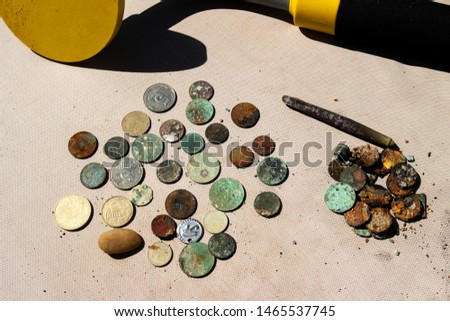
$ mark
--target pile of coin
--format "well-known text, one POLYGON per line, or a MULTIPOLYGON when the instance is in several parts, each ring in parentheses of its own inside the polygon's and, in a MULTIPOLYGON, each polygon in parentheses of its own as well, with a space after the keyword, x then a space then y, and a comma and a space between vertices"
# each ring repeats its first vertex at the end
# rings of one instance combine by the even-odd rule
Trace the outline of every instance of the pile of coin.
POLYGON ((416 170, 412 167, 409 161, 413 161, 413 157, 403 155, 402 151, 386 148, 380 152, 377 148, 368 144, 356 147, 352 151, 346 144, 339 144, 334 150, 334 157, 328 166, 329 175, 338 182, 329 186, 325 194, 325 204, 332 211, 339 214, 343 214, 344 219, 357 235, 363 237, 373 237, 377 239, 385 239, 398 235, 399 227, 397 220, 408 222, 416 221, 427 216, 426 194, 416 193, 420 185, 420 177, 416 170), (378 184, 376 180, 386 178, 385 182, 386 188, 378 184))
MULTIPOLYGON (((212 184, 209 190, 209 198, 213 209, 204 218, 203 223, 193 218, 197 208, 197 199, 191 192, 184 189, 175 189, 166 197, 165 206, 167 214, 156 215, 151 222, 151 230, 159 240, 148 247, 147 255, 151 264, 157 267, 165 266, 172 260, 173 254, 169 241, 176 237, 186 245, 179 257, 179 264, 184 273, 192 277, 201 277, 211 273, 217 259, 224 260, 230 258, 236 250, 236 242, 233 237, 225 232, 229 223, 226 213, 239 209, 245 198, 245 189, 238 180, 231 178, 219 178, 221 163, 217 158, 205 151, 205 139, 199 134, 194 132, 186 133, 183 123, 175 119, 169 119, 161 124, 158 135, 148 132, 151 126, 151 119, 145 112, 133 111, 125 115, 121 124, 124 135, 134 137, 131 147, 127 139, 117 136, 110 138, 103 146, 103 153, 114 162, 109 169, 109 177, 112 184, 120 190, 129 190, 129 197, 113 196, 104 203, 101 212, 104 222, 115 229, 104 233, 99 238, 99 248, 112 256, 138 252, 143 243, 142 237, 136 232, 123 227, 129 224, 135 214, 136 208, 150 203, 153 198, 153 191, 150 186, 142 182, 145 175, 145 164, 156 162, 162 157, 166 143, 180 142, 181 149, 190 156, 186 166, 187 176, 194 182, 200 184, 212 184), (212 235, 207 244, 201 242, 205 230, 212 235)), ((257 167, 257 175, 263 183, 270 186, 280 184, 287 179, 288 168, 285 162, 277 157, 270 156, 275 149, 275 142, 268 136, 257 136, 250 147, 242 146, 235 147, 228 156, 232 164, 239 168, 249 167, 255 160, 255 153, 264 157, 257 167)), ((61 199, 55 210, 55 218, 60 227, 67 230, 77 230, 88 224, 92 215, 92 204, 81 195, 70 195, 61 199)), ((190 86, 189 93, 191 100, 185 109, 186 119, 197 126, 211 122, 215 114, 214 107, 210 101, 214 93, 213 87, 206 81, 197 81, 190 86)), ((171 86, 160 82, 149 87, 144 94, 144 104, 152 113, 168 112, 176 104, 177 94, 171 86)), ((98 139, 90 132, 80 132, 71 137, 68 144, 69 152, 78 159, 87 159, 98 150, 98 139)), ((231 110, 232 122, 242 128, 252 128, 258 122, 260 115, 258 108, 251 103, 240 103, 231 110)), ((86 188, 95 189, 106 184, 108 169, 101 164, 92 162, 86 165, 80 173, 81 182, 86 188)), ((276 194, 266 191, 256 197, 254 203, 255 211, 265 217, 273 217, 281 211, 281 200, 276 194)), ((165 159, 156 167, 156 177, 164 184, 173 184, 182 178, 183 167, 177 160, 165 159)), ((229 129, 220 122, 209 124, 205 131, 206 139, 212 144, 222 144, 229 138, 229 129)))

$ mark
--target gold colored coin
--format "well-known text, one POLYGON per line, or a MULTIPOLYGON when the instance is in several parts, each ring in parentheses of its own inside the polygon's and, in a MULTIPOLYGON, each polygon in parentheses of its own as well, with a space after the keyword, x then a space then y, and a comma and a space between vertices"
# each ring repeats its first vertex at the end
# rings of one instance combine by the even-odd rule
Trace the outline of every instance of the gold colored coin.
POLYGON ((170 245, 166 244, 162 242, 157 242, 148 247, 148 259, 150 263, 156 267, 159 267, 167 265, 170 261, 172 259, 173 253, 172 249, 171 249, 170 245))
POLYGON ((82 196, 78 195, 67 195, 61 199, 56 207, 54 214, 57 223, 60 228, 67 230, 76 230, 84 226, 89 220, 91 216, 92 212, 91 205, 88 199, 82 196))
POLYGON ((145 134, 149 130, 151 123, 149 116, 145 113, 140 111, 132 111, 125 116, 122 121, 122 128, 125 134, 128 134, 129 136, 136 137, 145 134))
POLYGON ((120 227, 125 225, 129 223, 132 217, 134 212, 134 208, 130 200, 125 197, 121 196, 116 196, 108 199, 104 204, 102 210, 102 216, 106 224, 112 227, 120 227))

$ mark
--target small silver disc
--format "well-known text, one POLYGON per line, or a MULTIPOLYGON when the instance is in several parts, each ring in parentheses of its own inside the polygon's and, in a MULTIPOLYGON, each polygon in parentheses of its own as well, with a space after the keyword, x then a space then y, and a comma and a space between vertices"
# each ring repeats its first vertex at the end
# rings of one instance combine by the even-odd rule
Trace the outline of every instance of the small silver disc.
POLYGON ((194 219, 187 219, 177 226, 177 234, 180 241, 186 244, 197 242, 202 238, 203 234, 203 228, 200 222, 194 219))
POLYGON ((126 190, 130 189, 139 184, 143 177, 144 169, 142 165, 138 161, 132 158, 126 157, 115 162, 112 166, 110 172, 110 179, 114 186, 119 189, 126 190))
POLYGON ((164 112, 168 110, 174 106, 176 99, 176 93, 174 89, 170 86, 166 84, 162 83, 156 83, 148 88, 145 92, 143 98, 144 98, 144 102, 147 108, 152 111, 157 113, 164 112))

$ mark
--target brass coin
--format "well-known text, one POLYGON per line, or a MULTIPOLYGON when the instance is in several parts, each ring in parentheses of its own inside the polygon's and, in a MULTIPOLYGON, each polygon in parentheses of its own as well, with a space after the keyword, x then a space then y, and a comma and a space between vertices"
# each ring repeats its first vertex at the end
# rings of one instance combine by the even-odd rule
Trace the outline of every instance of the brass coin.
POLYGON ((195 211, 197 206, 197 202, 195 196, 187 190, 182 189, 178 189, 170 193, 167 197, 165 203, 165 208, 169 215, 176 219, 185 219, 193 215, 195 211))
POLYGON ((92 134, 86 131, 82 131, 75 134, 71 137, 68 143, 68 149, 71 154, 75 157, 81 159, 87 158, 93 155, 97 149, 98 143, 96 137, 92 134))
POLYGON ((239 168, 247 167, 251 165, 253 163, 254 159, 254 154, 251 149, 245 146, 238 146, 234 148, 231 150, 229 157, 233 165, 239 168))
POLYGON ((242 128, 249 128, 255 126, 259 119, 260 115, 258 108, 252 104, 244 102, 238 104, 232 109, 231 114, 232 121, 238 126, 242 128))
POLYGON ((214 234, 220 233, 222 232, 227 228, 228 224, 228 218, 226 214, 220 211, 214 210, 212 210, 205 216, 203 220, 203 224, 205 228, 209 233, 214 234))
POLYGON ((149 130, 151 123, 150 119, 146 113, 139 111, 132 111, 125 116, 122 121, 122 128, 125 134, 130 136, 135 137, 145 134, 149 130))
POLYGON ((57 205, 54 213, 56 221, 59 227, 66 230, 76 230, 81 228, 86 225, 90 218, 92 213, 91 203, 85 197, 78 195, 69 195, 64 197, 59 201, 57 205))
POLYGON ((171 261, 173 254, 173 252, 170 246, 171 245, 166 244, 162 242, 157 242, 148 247, 148 259, 150 263, 156 267, 161 267, 166 265, 171 261))
POLYGON ((106 224, 112 227, 120 227, 125 225, 129 223, 133 215, 134 211, 133 205, 130 200, 125 197, 121 196, 116 196, 108 199, 104 204, 102 208, 102 216, 106 224))
POLYGON ((185 132, 185 128, 183 124, 177 120, 173 119, 171 119, 162 123, 160 129, 160 135, 163 140, 167 142, 173 143, 178 141, 183 137, 185 132))

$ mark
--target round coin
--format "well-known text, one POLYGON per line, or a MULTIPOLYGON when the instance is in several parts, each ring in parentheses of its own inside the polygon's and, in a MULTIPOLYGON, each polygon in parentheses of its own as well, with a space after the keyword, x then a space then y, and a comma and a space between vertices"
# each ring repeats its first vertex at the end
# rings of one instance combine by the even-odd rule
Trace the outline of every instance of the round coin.
POLYGON ((243 186, 236 180, 232 178, 221 178, 214 183, 211 187, 209 193, 209 198, 212 204, 217 210, 222 211, 231 211, 239 207, 243 203, 245 196, 245 191, 243 186))
POLYGON ((354 191, 359 191, 366 185, 367 177, 365 171, 360 168, 360 167, 356 165, 352 165, 343 169, 340 175, 340 179, 338 180, 342 183, 345 183, 350 185, 356 190, 354 191))
POLYGON ((102 208, 102 216, 105 223, 112 227, 121 227, 129 223, 134 213, 134 209, 132 203, 126 197, 120 196, 115 196, 108 199, 104 204, 102 208))
POLYGON ((107 174, 105 167, 98 163, 88 163, 82 170, 80 174, 80 180, 83 185, 88 188, 92 189, 100 187, 106 180, 107 174))
POLYGON ((231 114, 232 121, 238 126, 242 128, 249 128, 255 126, 259 119, 260 115, 259 111, 257 107, 250 103, 243 102, 238 104, 232 109, 231 114))
POLYGON ((280 184, 286 180, 288 175, 288 168, 285 162, 279 158, 275 157, 271 157, 269 156, 261 161, 258 165, 257 170, 257 175, 260 180, 265 184, 271 186, 280 184))
POLYGON ((177 162, 173 160, 164 160, 164 161, 160 163, 157 167, 156 172, 157 178, 162 182, 167 184, 171 184, 177 182, 181 177, 182 173, 182 169, 181 165, 177 162))
POLYGON ((195 196, 187 190, 182 189, 178 189, 170 193, 167 197, 165 203, 165 208, 169 215, 176 219, 185 219, 193 215, 195 211, 197 206, 197 202, 195 196))
POLYGON ((220 123, 215 123, 208 125, 208 126, 205 131, 205 135, 209 142, 213 144, 221 144, 225 142, 228 139, 229 135, 229 131, 226 126, 220 123))
POLYGON ((168 264, 172 258, 173 253, 171 248, 170 245, 166 244, 162 242, 155 242, 155 243, 148 247, 148 259, 150 263, 156 267, 160 267, 164 266, 168 264))
POLYGON ((125 190, 130 189, 138 184, 143 179, 144 170, 141 164, 136 160, 131 158, 125 157, 115 162, 112 166, 110 170, 110 179, 114 186, 120 189, 125 190))
POLYGON ((193 155, 189 160, 186 171, 188 175, 193 181, 197 183, 204 184, 208 183, 212 181, 219 175, 220 169, 220 162, 210 154, 203 152, 193 155))
POLYGON ((183 124, 177 120, 173 119, 169 119, 161 124, 160 129, 160 135, 164 141, 172 143, 179 141, 183 136, 185 132, 185 128, 183 124))
POLYGON ((272 154, 275 149, 275 142, 270 138, 271 137, 266 135, 262 135, 255 138, 252 143, 252 148, 255 152, 256 153, 261 156, 267 156, 271 154, 272 154))
POLYGON ((150 119, 146 113, 139 111, 132 111, 125 116, 122 121, 122 129, 124 133, 132 137, 136 137, 144 134, 149 130, 151 123, 150 119))
POLYGON ((355 202, 356 198, 355 190, 349 185, 340 183, 337 183, 330 185, 326 192, 324 199, 327 207, 332 211, 336 213, 343 213, 347 211, 352 208, 355 202))
POLYGON ((245 146, 237 146, 231 150, 229 157, 232 164, 238 168, 248 167, 249 166, 253 163, 254 159, 254 154, 251 149, 245 146))
POLYGON ((127 155, 129 150, 129 145, 128 141, 123 138, 119 136, 117 136, 109 139, 105 144, 103 150, 105 155, 111 159, 117 160, 127 155))
POLYGON ((92 209, 91 204, 85 197, 78 195, 67 195, 60 199, 55 209, 54 213, 56 221, 59 227, 65 230, 69 230, 70 231, 79 229, 85 226, 88 222, 91 217, 92 213, 92 209))
POLYGON ((235 239, 226 233, 218 233, 220 234, 215 234, 210 238, 208 243, 208 247, 210 251, 216 258, 224 260, 229 258, 235 253, 236 249, 236 243, 235 239))
POLYGON ((188 133, 181 141, 181 146, 183 150, 184 151, 189 154, 195 154, 203 150, 203 149, 205 145, 204 140, 201 135, 200 135, 196 133, 188 133))
POLYGON ((160 158, 164 150, 164 146, 162 140, 158 136, 148 133, 137 137, 132 144, 132 153, 134 158, 140 162, 147 163, 153 162, 160 158))
POLYGON ((158 215, 152 220, 151 225, 151 229, 154 234, 158 237, 162 239, 169 239, 173 237, 175 235, 177 227, 176 223, 169 215, 161 214, 159 215, 158 215))
POLYGON ((222 232, 227 228, 228 224, 228 218, 226 214, 220 211, 214 210, 212 210, 205 216, 203 220, 203 224, 205 228, 209 233, 214 234, 220 233, 222 232))
POLYGON ((146 184, 141 184, 132 188, 130 192, 130 196, 129 196, 132 203, 137 206, 144 206, 148 204, 152 201, 153 197, 153 192, 151 188, 146 184))
POLYGON ((156 83, 149 87, 145 92, 143 97, 144 99, 144 103, 148 109, 154 112, 164 112, 168 110, 173 107, 176 101, 176 93, 174 89, 170 86, 166 84, 162 83, 156 83))
POLYGON ((389 210, 388 208, 375 207, 370 209, 371 213, 371 217, 369 222, 366 224, 366 228, 371 232, 376 234, 380 234, 388 231, 394 222, 394 218, 390 215, 389 210))
POLYGON ((97 149, 98 144, 97 139, 94 135, 86 131, 82 131, 75 134, 71 137, 68 143, 68 149, 71 154, 75 157, 81 159, 87 158, 93 155, 97 149))
POLYGON ((205 276, 211 272, 214 267, 215 263, 215 257, 211 254, 209 250, 208 245, 199 242, 189 244, 180 252, 179 263, 181 268, 184 273, 191 277, 201 277, 205 276))
POLYGON ((356 202, 356 203, 350 210, 345 212, 344 214, 344 218, 347 223, 348 224, 352 227, 356 227, 361 226, 369 221, 371 215, 369 206, 366 203, 362 202, 356 202))
POLYGON ((257 213, 265 217, 272 217, 278 214, 281 209, 281 201, 279 197, 275 193, 271 192, 263 192, 258 194, 254 202, 254 207, 257 213))
POLYGON ((210 121, 214 115, 214 108, 212 104, 208 100, 200 98, 197 98, 190 101, 187 106, 185 111, 187 119, 192 123, 197 125, 201 125, 206 123, 210 121))
POLYGON ((203 235, 203 228, 200 222, 196 220, 187 218, 189 219, 184 220, 177 228, 177 234, 180 241, 186 244, 187 244, 200 241, 203 235))
POLYGON ((418 183, 420 179, 419 175, 415 169, 411 165, 407 163, 398 163, 392 168, 391 173, 392 178, 394 181, 400 188, 405 189, 414 188, 418 183))
POLYGON ((211 84, 206 81, 201 80, 195 82, 190 86, 189 90, 189 94, 192 99, 200 98, 204 99, 209 100, 211 99, 214 93, 214 90, 211 84))

